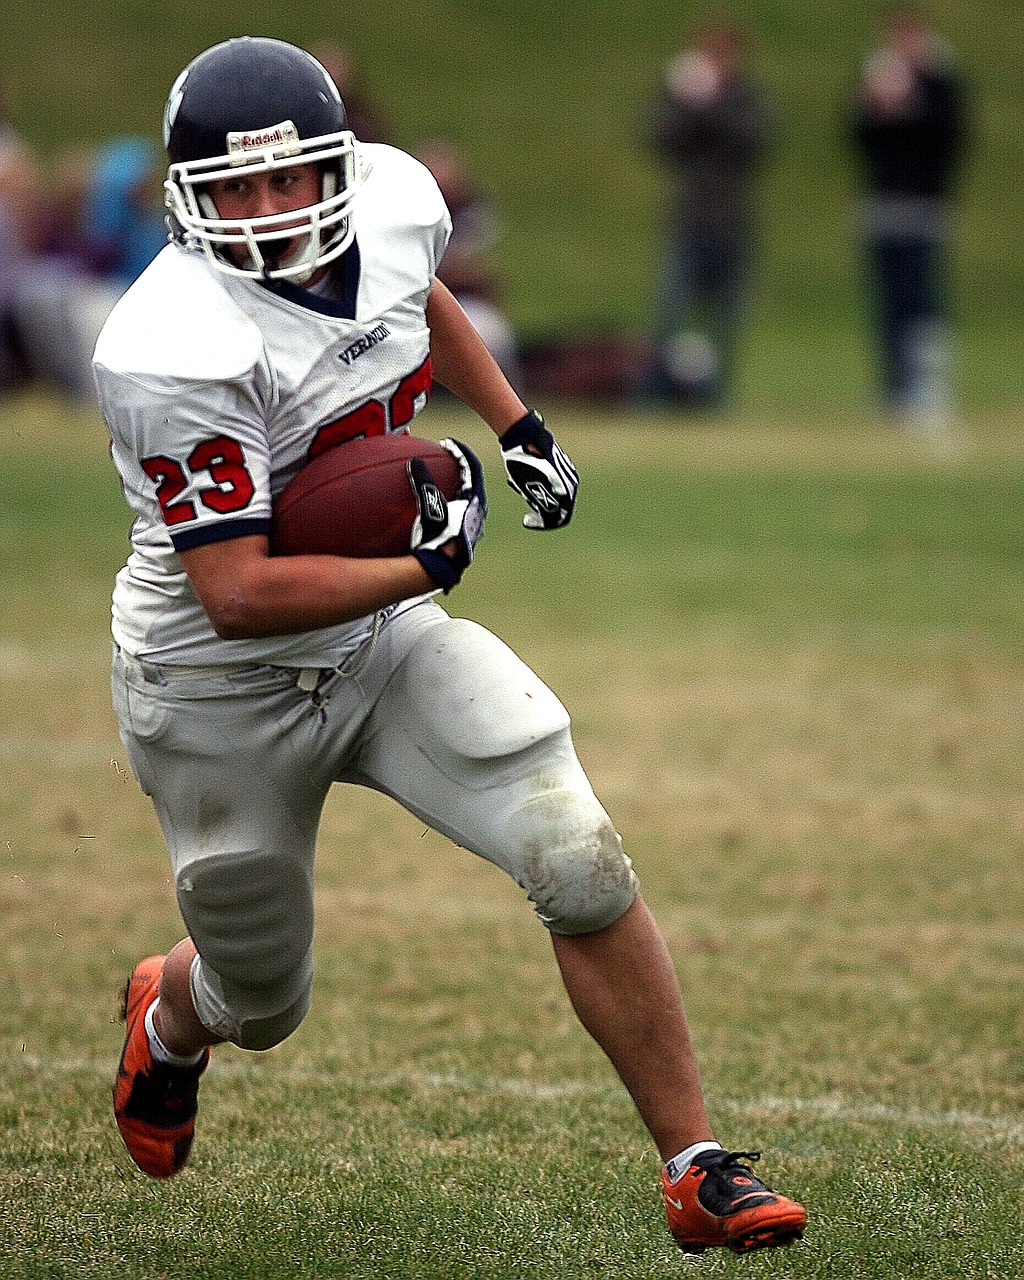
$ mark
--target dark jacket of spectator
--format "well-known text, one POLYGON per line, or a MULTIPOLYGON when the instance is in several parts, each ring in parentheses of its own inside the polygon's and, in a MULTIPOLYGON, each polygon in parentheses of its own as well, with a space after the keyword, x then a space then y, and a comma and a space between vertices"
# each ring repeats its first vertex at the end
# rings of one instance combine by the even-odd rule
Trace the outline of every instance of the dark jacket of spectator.
POLYGON ((760 85, 741 68, 706 93, 686 89, 687 84, 697 84, 703 70, 692 53, 680 58, 654 100, 647 125, 648 141, 665 162, 675 190, 677 219, 686 225, 715 227, 743 225, 752 220, 755 178, 771 146, 774 130, 769 100, 760 85))
POLYGON ((854 107, 849 129, 862 161, 866 186, 875 193, 946 198, 952 194, 967 136, 965 86, 952 61, 937 54, 928 65, 916 69, 905 109, 886 113, 862 96, 854 107))

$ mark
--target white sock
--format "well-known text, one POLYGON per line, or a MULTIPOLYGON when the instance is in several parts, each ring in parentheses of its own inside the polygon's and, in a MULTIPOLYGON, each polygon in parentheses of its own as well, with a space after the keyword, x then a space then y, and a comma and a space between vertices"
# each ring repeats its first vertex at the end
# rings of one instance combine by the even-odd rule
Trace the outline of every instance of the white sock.
POLYGON ((145 1026, 152 1055, 155 1061, 178 1067, 190 1067, 198 1065, 204 1055, 205 1050, 200 1050, 196 1055, 178 1055, 171 1052, 164 1044, 155 1028, 154 1019, 154 1014, 159 1002, 159 996, 148 1009, 145 1018, 145 1026))
POLYGON ((674 1183, 679 1180, 693 1162, 696 1155, 708 1150, 721 1150, 721 1144, 715 1141, 702 1141, 693 1144, 668 1161, 665 1165, 670 1181, 674 1183))

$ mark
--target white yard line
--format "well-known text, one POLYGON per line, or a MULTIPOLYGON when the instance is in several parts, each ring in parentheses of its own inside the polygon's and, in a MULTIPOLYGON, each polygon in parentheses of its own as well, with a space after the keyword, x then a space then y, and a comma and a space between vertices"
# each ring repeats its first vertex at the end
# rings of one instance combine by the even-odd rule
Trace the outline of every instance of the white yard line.
MULTIPOLYGON (((914 1128, 955 1131, 970 1130, 1003 1141, 1024 1145, 1024 1123, 1012 1116, 986 1116, 962 1110, 934 1111, 916 1107, 904 1108, 873 1102, 852 1103, 836 1097, 816 1098, 769 1096, 747 1100, 708 1096, 711 1111, 726 1111, 743 1115, 762 1112, 870 1124, 875 1122, 914 1128)), ((570 1081, 545 1083, 518 1078, 408 1072, 375 1076, 336 1077, 339 1084, 368 1089, 406 1087, 456 1093, 505 1094, 540 1102, 578 1096, 625 1098, 618 1086, 570 1081)), ((28 1073, 112 1075, 116 1063, 84 1059, 49 1059, 21 1053, 8 1060, 8 1065, 28 1073)), ((277 1080, 293 1086, 322 1085, 328 1073, 294 1070, 273 1071, 243 1061, 222 1059, 215 1064, 217 1077, 277 1080)))
POLYGON ((79 763, 98 763, 106 767, 112 754, 122 750, 116 736, 109 739, 84 739, 78 742, 40 737, 22 737, 0 736, 0 763, 26 763, 61 761, 79 763))

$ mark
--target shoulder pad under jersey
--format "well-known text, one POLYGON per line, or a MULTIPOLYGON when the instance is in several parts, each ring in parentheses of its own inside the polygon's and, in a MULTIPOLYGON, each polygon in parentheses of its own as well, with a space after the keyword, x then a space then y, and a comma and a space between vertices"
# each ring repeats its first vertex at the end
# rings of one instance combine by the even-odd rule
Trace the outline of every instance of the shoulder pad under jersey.
POLYGON ((358 223, 364 213, 372 209, 372 220, 386 223, 402 220, 418 225, 430 225, 446 216, 445 203, 431 171, 418 158, 387 144, 370 144, 358 143, 360 160, 367 166, 367 180, 354 207, 358 223))
POLYGON ((165 248, 119 300, 103 328, 96 347, 94 362, 112 371, 143 378, 147 376, 198 381, 233 379, 245 374, 259 359, 264 341, 259 327, 236 303, 202 255, 173 244, 165 248))

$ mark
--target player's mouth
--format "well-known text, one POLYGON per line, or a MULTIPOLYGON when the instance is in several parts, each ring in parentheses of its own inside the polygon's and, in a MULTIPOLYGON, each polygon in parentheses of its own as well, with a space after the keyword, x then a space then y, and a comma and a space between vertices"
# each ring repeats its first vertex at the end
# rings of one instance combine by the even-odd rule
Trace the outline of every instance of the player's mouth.
POLYGON ((238 266, 250 270, 255 268, 265 273, 279 270, 288 266, 298 258, 305 249, 308 241, 308 233, 290 236, 280 235, 265 239, 261 238, 257 243, 261 263, 255 259, 248 244, 243 241, 230 245, 228 252, 238 266))

